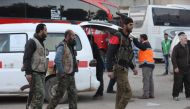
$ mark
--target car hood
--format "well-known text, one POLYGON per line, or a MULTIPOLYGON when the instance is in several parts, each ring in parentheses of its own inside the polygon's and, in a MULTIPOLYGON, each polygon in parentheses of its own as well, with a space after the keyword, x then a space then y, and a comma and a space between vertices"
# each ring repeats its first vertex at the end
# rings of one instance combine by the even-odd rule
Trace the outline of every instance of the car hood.
POLYGON ((167 33, 172 40, 178 33, 183 31, 183 32, 187 31, 186 32, 190 31, 190 28, 184 27, 186 28, 177 28, 167 29, 163 32, 166 33, 167 33))

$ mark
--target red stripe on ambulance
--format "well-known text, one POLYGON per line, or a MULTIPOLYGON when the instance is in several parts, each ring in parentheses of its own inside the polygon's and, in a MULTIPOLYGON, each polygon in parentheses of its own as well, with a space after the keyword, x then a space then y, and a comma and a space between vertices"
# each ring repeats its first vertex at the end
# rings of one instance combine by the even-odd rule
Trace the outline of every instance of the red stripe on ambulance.
POLYGON ((0 68, 2 68, 2 61, 0 61, 0 68))
MULTIPOLYGON (((79 61, 78 66, 78 67, 83 68, 89 67, 88 66, 88 61, 79 61)), ((55 61, 49 61, 48 64, 48 68, 53 68, 55 63, 53 62, 55 61)))
POLYGON ((88 67, 88 61, 79 61, 78 66, 79 68, 83 68, 88 67))
POLYGON ((54 66, 54 61, 49 61, 48 64, 48 68, 53 68, 54 66))

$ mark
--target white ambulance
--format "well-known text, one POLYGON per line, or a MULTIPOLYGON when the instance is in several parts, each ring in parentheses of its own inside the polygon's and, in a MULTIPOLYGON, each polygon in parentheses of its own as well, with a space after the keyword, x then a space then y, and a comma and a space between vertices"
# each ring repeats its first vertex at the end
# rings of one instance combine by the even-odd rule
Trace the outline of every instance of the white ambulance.
MULTIPOLYGON (((0 82, 0 94, 3 95, 25 95, 27 94, 29 90, 27 86, 28 84, 27 80, 25 78, 25 72, 22 72, 21 69, 23 60, 23 56, 24 48, 25 44, 28 39, 32 38, 35 31, 36 25, 39 23, 12 23, 10 24, 1 24, 0 27, 0 82)), ((55 55, 55 48, 58 43, 63 40, 64 36, 64 32, 68 29, 70 29, 74 31, 76 35, 76 39, 77 43, 76 47, 77 53, 77 59, 79 62, 79 71, 75 73, 76 85, 78 91, 91 91, 98 88, 99 84, 99 83, 96 78, 96 69, 94 66, 90 66, 89 64, 93 59, 93 57, 91 47, 89 42, 87 36, 83 30, 79 25, 75 25, 66 23, 45 23, 47 27, 48 33, 48 35, 45 41, 45 46, 48 48, 49 52, 48 58, 49 58, 48 70, 46 80, 46 100, 49 100, 55 93, 55 88, 56 86, 57 88, 55 75, 52 71, 54 62, 53 62, 55 55)), ((66 92, 63 98, 63 101, 65 101, 67 97, 67 93, 66 92)))

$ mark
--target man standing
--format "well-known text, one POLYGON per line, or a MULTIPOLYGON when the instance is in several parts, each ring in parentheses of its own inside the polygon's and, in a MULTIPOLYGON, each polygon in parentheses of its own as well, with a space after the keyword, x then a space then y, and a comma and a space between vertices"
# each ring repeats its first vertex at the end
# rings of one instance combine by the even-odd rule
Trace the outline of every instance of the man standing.
POLYGON ((88 35, 88 38, 90 42, 92 48, 93 54, 93 58, 96 59, 97 63, 96 68, 96 77, 97 79, 100 83, 99 87, 98 88, 98 89, 93 97, 95 99, 103 96, 104 85, 103 78, 104 64, 102 58, 100 54, 100 52, 98 48, 98 45, 95 43, 93 35, 88 35))
POLYGON ((171 44, 172 41, 169 39, 168 38, 168 34, 166 33, 164 33, 164 40, 162 42, 162 50, 164 58, 165 64, 165 73, 164 71, 163 75, 168 75, 169 59, 169 55, 170 57, 169 53, 171 44))
POLYGON ((139 50, 138 59, 140 68, 142 68, 143 80, 143 96, 139 98, 144 99, 154 98, 154 87, 153 74, 153 70, 155 66, 154 67, 153 51, 152 51, 150 43, 148 42, 148 38, 146 34, 141 34, 140 37, 140 43, 137 38, 133 38, 133 41, 136 47, 137 47, 141 50, 139 50))
POLYGON ((185 94, 187 99, 190 99, 190 52, 189 54, 190 50, 190 41, 187 40, 187 37, 185 33, 183 32, 181 32, 178 34, 180 41, 174 48, 172 54, 172 61, 174 72, 174 78, 173 91, 172 96, 173 94, 173 98, 175 101, 179 101, 179 97, 178 99, 179 93, 183 84, 184 82, 185 90, 185 94))
POLYGON ((28 81, 30 85, 30 90, 26 108, 37 109, 42 109, 43 104, 44 100, 45 90, 44 91, 45 81, 45 77, 47 69, 47 64, 48 62, 46 58, 46 49, 44 46, 43 42, 47 36, 47 29, 45 24, 38 24, 36 28, 36 33, 35 33, 33 38, 27 41, 25 48, 23 60, 23 68, 26 74, 26 78, 28 81))
POLYGON ((75 52, 74 47, 76 44, 75 37, 76 37, 74 32, 71 30, 67 30, 65 33, 65 38, 58 46, 56 50, 56 54, 55 59, 56 70, 58 81, 58 85, 57 87, 55 96, 51 99, 47 107, 47 109, 55 109, 60 100, 67 89, 68 94, 69 104, 69 109, 77 109, 77 92, 76 88, 74 75, 78 70, 77 62, 76 57, 76 50, 75 52))
POLYGON ((119 30, 110 40, 110 43, 108 47, 107 56, 107 66, 108 76, 111 78, 115 77, 117 82, 117 86, 116 101, 115 109, 125 109, 125 108, 129 101, 132 95, 131 88, 128 79, 128 67, 129 67, 133 70, 134 74, 137 74, 137 71, 134 66, 132 62, 133 56, 133 51, 130 38, 129 39, 129 35, 132 31, 133 27, 133 21, 131 18, 127 17, 123 17, 122 20, 122 25, 123 29, 119 30))

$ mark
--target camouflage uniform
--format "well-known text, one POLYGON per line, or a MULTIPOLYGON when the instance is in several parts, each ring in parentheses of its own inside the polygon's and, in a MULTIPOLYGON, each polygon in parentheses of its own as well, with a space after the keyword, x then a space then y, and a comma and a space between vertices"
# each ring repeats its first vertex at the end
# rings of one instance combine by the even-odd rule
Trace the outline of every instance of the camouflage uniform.
POLYGON ((124 68, 125 69, 119 69, 118 67, 118 69, 114 71, 114 74, 116 78, 117 83, 117 87, 116 102, 115 109, 125 109, 125 108, 129 101, 132 95, 132 93, 130 85, 128 79, 128 69, 124 68))
POLYGON ((32 79, 30 84, 30 88, 31 92, 30 90, 29 95, 27 103, 27 109, 29 109, 29 107, 32 109, 42 109, 43 104, 44 100, 45 92, 45 86, 44 88, 45 84, 45 76, 44 74, 40 74, 33 72, 32 75, 32 79))
POLYGON ((49 105, 48 103, 47 109, 55 109, 55 108, 59 102, 66 90, 67 90, 69 102, 69 109, 77 109, 77 92, 76 88, 74 75, 75 73, 78 69, 76 61, 76 56, 74 48, 66 43, 66 41, 63 41, 58 45, 56 54, 55 59, 56 69, 58 81, 58 85, 57 87, 55 96, 51 99, 49 105), (63 64, 60 64, 61 63, 63 64))
POLYGON ((68 94, 69 102, 69 109, 77 109, 77 91, 76 89, 74 76, 68 75, 63 76, 65 77, 58 76, 58 84, 56 92, 56 94, 51 100, 48 106, 47 105, 47 109, 55 109, 55 108, 59 102, 66 90, 67 90, 68 94))
POLYGON ((45 91, 44 86, 45 88, 45 75, 47 70, 47 66, 48 60, 46 57, 46 49, 44 46, 43 42, 36 33, 35 35, 34 33, 34 37, 27 42, 25 46, 25 49, 23 61, 23 68, 27 76, 28 74, 32 75, 32 79, 29 84, 30 84, 30 89, 28 98, 26 106, 26 109, 30 108, 31 109, 42 109, 44 101, 45 91))

